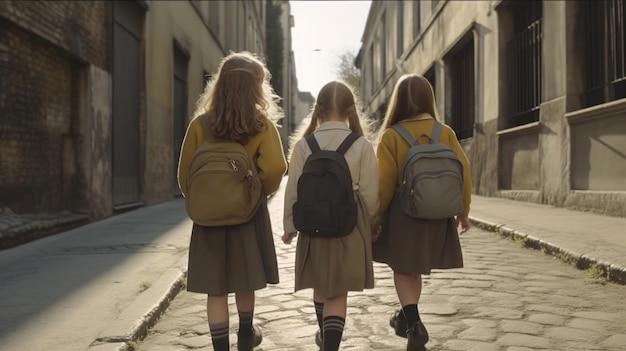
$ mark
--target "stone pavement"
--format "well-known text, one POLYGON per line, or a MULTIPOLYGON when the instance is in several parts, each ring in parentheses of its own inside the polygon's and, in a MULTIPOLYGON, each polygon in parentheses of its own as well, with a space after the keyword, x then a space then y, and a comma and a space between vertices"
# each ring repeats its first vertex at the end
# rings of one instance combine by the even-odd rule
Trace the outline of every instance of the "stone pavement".
MULTIPOLYGON (((426 279, 421 313, 431 333, 430 350, 626 350, 624 286, 607 282, 625 283, 626 251, 625 219, 568 210, 530 203, 474 196, 471 214, 475 228, 462 238, 467 268, 458 270, 437 272, 426 279), (522 250, 521 246, 535 248, 554 256, 543 255, 539 250, 522 250), (577 270, 554 257, 588 271, 577 270)), ((186 217, 182 199, 132 211, 0 252, 0 350, 22 351, 61 350, 116 351, 125 350, 142 338, 183 285, 191 223, 186 217)), ((293 266, 295 245, 289 246, 281 243, 282 192, 270 200, 282 283, 259 291, 256 318, 265 330, 265 341, 258 350, 314 350, 315 319, 309 290, 293 294, 293 266)), ((389 269, 376 264, 376 289, 350 295, 350 306, 342 350, 403 350, 404 341, 392 335, 387 319, 397 304, 389 269)), ((138 345, 140 350, 211 350, 206 322, 204 296, 182 292, 147 338, 138 345)), ((56 223, 77 223, 81 218, 20 218, 4 212, 0 214, 0 248, 16 232, 26 241, 38 238, 37 232, 56 223)))
MULTIPOLYGON (((609 283, 535 250, 523 250, 524 240, 506 240, 476 227, 461 238, 465 260, 465 269, 438 271, 425 278, 420 313, 431 335, 427 350, 508 351, 549 350, 626 350, 626 286, 609 283)), ((284 245, 281 241, 282 192, 270 201, 270 209, 273 219, 281 282, 258 292, 254 319, 264 330, 264 342, 255 350, 315 350, 314 337, 317 327, 310 289, 293 293, 295 245, 284 245)), ((391 272, 385 265, 375 264, 376 289, 349 294, 347 319, 341 350, 405 350, 405 340, 396 336, 388 325, 388 318, 398 306, 391 272)), ((139 351, 155 351, 212 350, 206 319, 205 296, 182 291, 172 302, 169 308, 144 340, 134 346, 139 351)), ((232 295, 230 299, 231 323, 231 348, 236 349, 236 309, 232 295)), ((476 202, 476 208, 487 208, 484 200, 476 202)), ((542 216, 552 217, 549 209, 542 216)), ((489 213, 476 210, 482 216, 489 213)), ((499 205, 499 213, 506 213, 499 205)))

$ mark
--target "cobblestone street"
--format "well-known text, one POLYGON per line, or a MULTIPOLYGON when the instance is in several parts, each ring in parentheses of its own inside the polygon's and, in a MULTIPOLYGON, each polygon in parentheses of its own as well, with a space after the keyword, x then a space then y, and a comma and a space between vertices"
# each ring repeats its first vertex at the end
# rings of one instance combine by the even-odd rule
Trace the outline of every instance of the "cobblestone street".
MULTIPOLYGON (((523 351, 528 350, 626 350, 626 287, 593 279, 588 272, 580 271, 540 252, 521 248, 518 244, 474 227, 462 240, 466 268, 457 270, 439 271, 424 279, 424 290, 420 305, 420 314, 430 334, 429 350, 523 351)), ((264 331, 264 342, 254 350, 315 350, 314 337, 317 328, 310 289, 293 294, 295 246, 284 245, 277 234, 275 238, 282 283, 257 292, 255 320, 264 331)), ((387 322, 394 309, 398 308, 391 272, 386 266, 375 264, 376 288, 362 293, 350 293, 348 303, 348 313, 342 345, 342 350, 405 350, 405 340, 394 335, 387 322)), ((151 351, 212 350, 206 319, 204 295, 181 292, 172 302, 167 312, 138 346, 138 350, 151 351)), ((280 222, 282 196, 280 192, 270 203, 275 233, 282 233, 280 222)), ((235 349, 237 321, 234 299, 231 295, 231 349, 235 349)))

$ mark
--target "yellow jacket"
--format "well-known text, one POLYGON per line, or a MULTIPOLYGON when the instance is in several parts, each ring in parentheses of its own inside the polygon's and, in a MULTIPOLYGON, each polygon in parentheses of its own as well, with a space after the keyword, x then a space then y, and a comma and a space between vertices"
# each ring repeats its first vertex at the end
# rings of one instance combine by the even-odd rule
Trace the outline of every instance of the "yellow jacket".
MULTIPOLYGON (((276 128, 268 118, 265 130, 250 138, 248 142, 244 147, 252 158, 256 160, 257 171, 260 177, 265 195, 269 195, 277 190, 285 173, 287 164, 285 159, 280 137, 276 128)), ((195 151, 204 142, 204 135, 202 125, 198 118, 205 116, 203 115, 195 118, 190 122, 184 138, 181 150, 178 168, 178 183, 183 196, 186 196, 187 186, 187 175, 190 161, 195 151)))
MULTIPOLYGON (((395 193, 400 191, 402 173, 405 156, 409 149, 409 145, 393 128, 388 128, 383 133, 376 152, 379 175, 380 207, 380 215, 385 213, 395 193)), ((450 127, 444 124, 441 130, 440 138, 438 142, 449 146, 456 154, 463 165, 464 191, 464 210, 460 217, 467 217, 470 209, 471 195, 471 175, 469 163, 465 154, 456 137, 456 135, 450 127)), ((400 122, 410 133, 415 138, 423 134, 430 135, 434 124, 434 119, 426 114, 423 114, 415 118, 404 120, 400 122)))

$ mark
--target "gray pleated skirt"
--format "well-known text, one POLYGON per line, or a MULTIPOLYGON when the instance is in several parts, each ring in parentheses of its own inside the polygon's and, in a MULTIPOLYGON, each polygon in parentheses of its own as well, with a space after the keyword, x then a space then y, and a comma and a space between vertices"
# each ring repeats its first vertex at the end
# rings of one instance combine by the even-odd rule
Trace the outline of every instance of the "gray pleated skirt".
POLYGON ((427 275, 434 269, 450 269, 463 267, 463 258, 457 229, 453 218, 438 220, 431 220, 415 219, 403 214, 399 197, 396 193, 390 204, 380 237, 372 246, 374 261, 388 264, 394 272, 410 274, 415 273, 427 275))
POLYGON ((207 227, 195 224, 193 226, 189 250, 187 285, 187 290, 191 292, 204 293, 211 295, 223 295, 229 293, 248 292, 264 288, 268 283, 275 284, 279 283, 278 269, 270 217, 267 207, 267 201, 263 200, 257 212, 251 221, 240 225, 217 227, 207 227))

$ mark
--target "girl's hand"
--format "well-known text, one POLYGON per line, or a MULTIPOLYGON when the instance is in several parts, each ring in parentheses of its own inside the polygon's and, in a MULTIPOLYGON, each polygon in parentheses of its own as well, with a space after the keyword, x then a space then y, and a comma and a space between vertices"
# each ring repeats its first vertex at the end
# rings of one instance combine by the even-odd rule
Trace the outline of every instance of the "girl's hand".
POLYGON ((283 243, 287 244, 291 244, 292 240, 297 236, 297 232, 293 232, 291 233, 284 233, 284 236, 283 234, 282 239, 283 243))
POLYGON ((460 226, 458 225, 460 225, 462 229, 459 233, 460 235, 465 233, 466 232, 471 228, 471 224, 468 217, 458 217, 457 215, 455 223, 457 228, 460 226))
POLYGON ((379 225, 371 225, 371 236, 372 242, 376 242, 378 239, 381 233, 381 226, 379 225))

